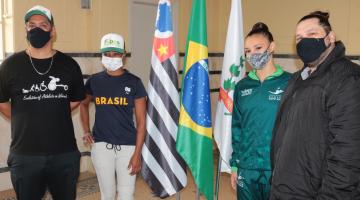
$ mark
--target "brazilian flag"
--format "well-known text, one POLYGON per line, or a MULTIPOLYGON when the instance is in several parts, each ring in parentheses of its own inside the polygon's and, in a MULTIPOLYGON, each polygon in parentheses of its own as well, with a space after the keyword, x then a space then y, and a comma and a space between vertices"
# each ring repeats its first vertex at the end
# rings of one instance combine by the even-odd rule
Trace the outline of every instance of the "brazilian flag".
POLYGON ((213 200, 213 153, 211 119, 211 107, 208 68, 207 28, 206 19, 206 4, 205 0, 193 0, 192 11, 189 28, 184 64, 182 81, 181 104, 180 108, 179 125, 176 144, 176 148, 187 164, 191 171, 197 186, 200 192, 205 195, 208 200, 213 200))

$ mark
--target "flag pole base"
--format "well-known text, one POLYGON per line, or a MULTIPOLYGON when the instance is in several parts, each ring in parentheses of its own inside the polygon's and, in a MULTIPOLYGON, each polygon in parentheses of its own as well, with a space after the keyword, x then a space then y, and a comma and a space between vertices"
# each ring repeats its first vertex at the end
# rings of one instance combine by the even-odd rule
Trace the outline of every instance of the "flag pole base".
POLYGON ((196 200, 200 200, 200 193, 198 188, 196 188, 196 200))
POLYGON ((215 196, 215 200, 218 200, 219 192, 220 176, 221 172, 221 168, 222 160, 220 152, 219 151, 218 161, 217 172, 216 181, 215 196))
POLYGON ((180 192, 177 192, 176 195, 176 200, 180 200, 181 199, 180 196, 180 192))

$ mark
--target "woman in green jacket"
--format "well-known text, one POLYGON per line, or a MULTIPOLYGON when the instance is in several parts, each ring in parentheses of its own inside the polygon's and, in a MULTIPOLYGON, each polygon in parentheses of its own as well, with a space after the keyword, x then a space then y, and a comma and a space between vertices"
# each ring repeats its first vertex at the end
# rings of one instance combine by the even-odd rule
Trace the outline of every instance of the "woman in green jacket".
POLYGON ((234 96, 234 107, 232 117, 232 143, 233 151, 230 163, 232 167, 231 184, 233 188, 237 190, 237 196, 238 200, 267 200, 269 196, 270 186, 271 167, 270 162, 270 146, 274 122, 281 97, 286 87, 291 75, 283 70, 279 65, 274 64, 273 57, 275 46, 272 35, 267 26, 263 23, 259 22, 254 25, 252 29, 245 38, 245 53, 246 59, 253 69, 249 74, 236 85, 234 96))

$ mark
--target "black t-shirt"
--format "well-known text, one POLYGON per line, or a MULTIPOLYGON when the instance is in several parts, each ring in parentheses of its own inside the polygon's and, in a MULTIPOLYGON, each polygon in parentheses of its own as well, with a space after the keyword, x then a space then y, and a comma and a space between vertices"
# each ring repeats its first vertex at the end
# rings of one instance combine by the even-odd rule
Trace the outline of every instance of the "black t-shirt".
POLYGON ((136 139, 136 131, 133 118, 134 101, 139 98, 146 97, 146 91, 141 81, 141 79, 126 71, 125 73, 119 76, 110 76, 105 71, 92 75, 86 83, 85 85, 87 94, 92 95, 96 108, 95 121, 93 131, 95 142, 105 142, 118 145, 135 145, 136 139))
POLYGON ((71 116, 70 101, 82 101, 85 97, 85 90, 81 71, 79 65, 70 57, 58 51, 53 57, 53 63, 48 73, 41 75, 33 69, 43 73, 48 70, 51 63, 51 58, 43 59, 38 59, 32 58, 34 66, 30 63, 30 57, 23 51, 13 55, 4 61, 0 67, 0 103, 11 101, 11 135, 12 139, 11 144, 10 151, 16 154, 31 155, 49 155, 77 151, 77 148, 71 116))

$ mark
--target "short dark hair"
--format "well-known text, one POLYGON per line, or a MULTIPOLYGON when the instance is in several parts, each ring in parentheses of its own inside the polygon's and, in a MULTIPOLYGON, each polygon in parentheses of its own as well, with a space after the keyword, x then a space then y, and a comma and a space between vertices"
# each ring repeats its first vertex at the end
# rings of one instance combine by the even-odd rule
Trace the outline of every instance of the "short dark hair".
POLYGON ((273 38, 272 34, 269 30, 267 25, 265 23, 261 22, 257 22, 257 23, 253 25, 252 30, 247 34, 246 38, 255 34, 260 34, 266 37, 269 41, 269 42, 273 42, 274 41, 273 38))
POLYGON ((317 18, 319 21, 319 25, 322 26, 327 34, 332 30, 331 26, 329 22, 329 13, 327 12, 318 11, 314 11, 307 15, 306 15, 299 20, 298 24, 303 21, 309 19, 313 18, 317 18))

